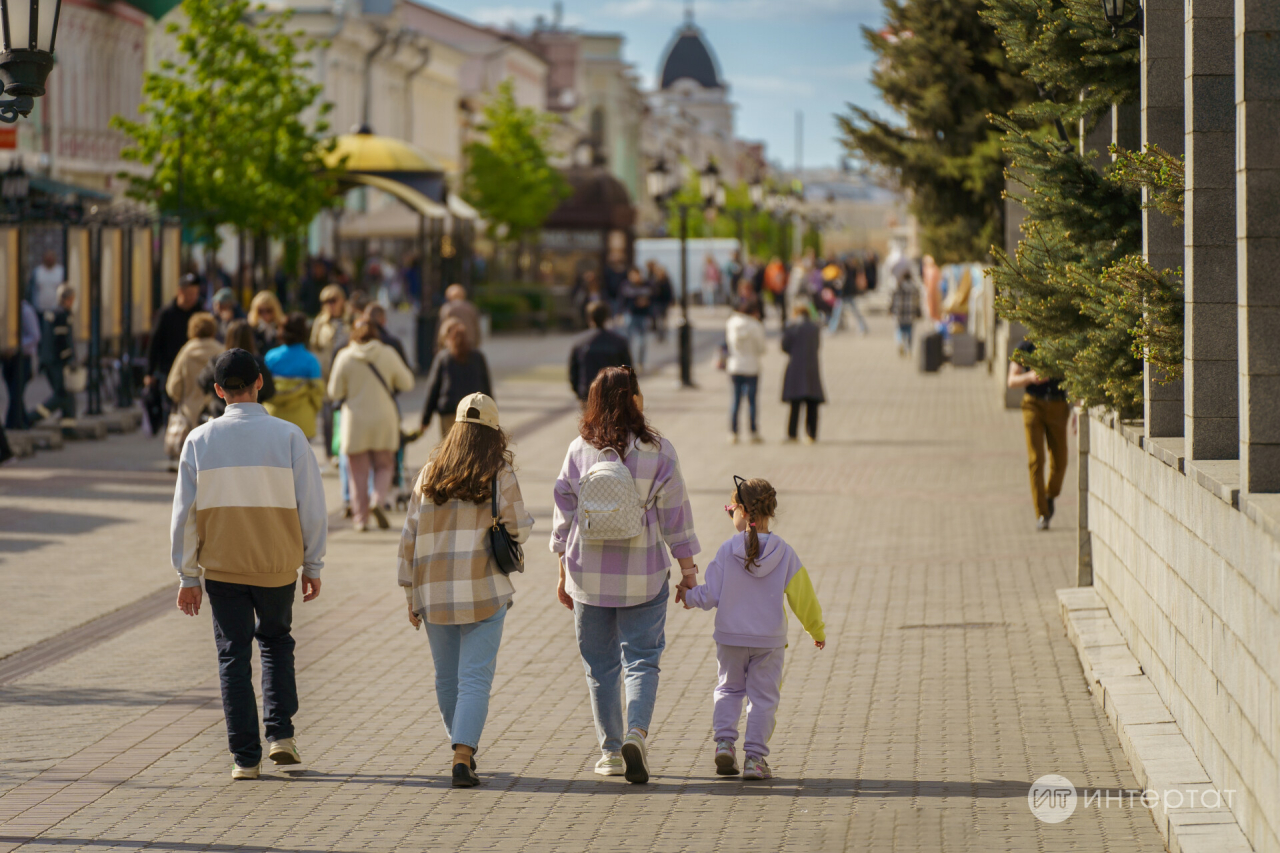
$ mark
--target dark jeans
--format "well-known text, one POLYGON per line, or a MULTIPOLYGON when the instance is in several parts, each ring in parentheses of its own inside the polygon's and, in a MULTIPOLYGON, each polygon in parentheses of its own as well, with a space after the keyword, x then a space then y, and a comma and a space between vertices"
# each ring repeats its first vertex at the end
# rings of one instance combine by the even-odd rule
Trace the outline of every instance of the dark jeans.
POLYGON ((332 448, 334 436, 334 415, 336 407, 333 401, 326 398, 322 403, 321 415, 322 421, 322 434, 326 459, 330 459, 333 455, 332 448))
POLYGON ((76 418, 76 398, 66 390, 62 364, 48 363, 42 365, 42 369, 52 389, 52 393, 43 405, 52 412, 61 410, 63 418, 76 418))
POLYGON ((31 360, 28 356, 19 354, 3 359, 3 377, 8 389, 9 400, 4 425, 7 429, 22 430, 27 428, 27 416, 23 399, 25 387, 31 378, 31 360))
POLYGON ((296 582, 283 587, 263 587, 206 580, 205 587, 212 613, 219 663, 222 696, 230 749, 238 766, 253 767, 260 763, 262 754, 251 662, 253 640, 257 638, 261 656, 265 731, 268 742, 295 736, 292 719, 298 708, 294 663, 295 642, 290 633, 296 582))
POLYGON ((750 432, 754 434, 757 432, 757 398, 758 376, 731 375, 733 391, 733 398, 730 421, 730 431, 737 435, 739 415, 742 397, 746 396, 748 403, 750 432))
POLYGON ((812 440, 816 438, 820 400, 792 400, 790 404, 790 410, 788 428, 788 437, 795 440, 798 431, 800 411, 802 406, 806 409, 806 433, 812 440))

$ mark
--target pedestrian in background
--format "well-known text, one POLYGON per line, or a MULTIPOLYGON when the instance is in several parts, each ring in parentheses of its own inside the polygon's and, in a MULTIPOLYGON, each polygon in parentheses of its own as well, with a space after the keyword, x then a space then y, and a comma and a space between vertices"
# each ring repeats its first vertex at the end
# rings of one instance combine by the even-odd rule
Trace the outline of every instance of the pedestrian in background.
POLYGON ((486 358, 483 353, 470 347, 470 337, 463 323, 455 318, 446 321, 440 330, 444 346, 435 356, 426 380, 427 394, 420 428, 425 431, 434 415, 439 414, 441 439, 446 437, 453 425, 455 412, 462 400, 472 394, 480 393, 493 398, 492 384, 486 358))
POLYGON ((757 417, 757 397, 760 361, 766 351, 766 334, 760 315, 760 306, 754 299, 739 300, 726 326, 726 368, 732 381, 732 394, 729 441, 735 444, 739 441, 738 423, 742 399, 746 397, 748 404, 750 435, 752 443, 758 443, 762 440, 759 435, 757 417))
POLYGON ((47 333, 40 340, 40 361, 41 369, 50 385, 52 394, 42 403, 35 406, 35 414, 29 414, 28 420, 32 422, 53 417, 54 412, 60 412, 62 421, 73 420, 76 416, 76 397, 67 387, 66 370, 75 364, 75 353, 72 324, 72 312, 75 306, 76 296, 74 288, 68 284, 58 285, 56 293, 55 310, 44 313, 43 326, 47 333))
POLYGON ((612 367, 600 372, 591 387, 577 437, 570 445, 554 489, 553 528, 550 545, 559 558, 558 600, 574 612, 576 636, 586 675, 601 756, 594 771, 602 775, 623 775, 631 783, 648 782, 647 741, 658 687, 660 658, 664 648, 670 554, 680 563, 682 590, 696 585, 697 566, 692 559, 699 549, 685 483, 674 447, 650 426, 643 413, 644 401, 634 370, 612 367), (579 500, 583 478, 610 448, 629 472, 644 509, 641 533, 627 540, 585 538, 579 500), (624 731, 624 684, 626 724, 624 731))
POLYGON ((456 410, 454 427, 435 449, 413 486, 399 551, 398 580, 407 597, 409 622, 417 629, 424 621, 434 664, 436 694, 444 726, 454 752, 452 763, 452 787, 473 787, 479 784, 474 760, 485 724, 505 616, 515 594, 511 579, 500 570, 487 541, 490 528, 500 524, 517 545, 527 541, 535 521, 525 508, 506 432, 501 429, 496 402, 484 394, 472 394, 462 400, 456 410))
POLYGON ((592 384, 599 373, 607 367, 632 367, 631 355, 626 338, 607 328, 610 316, 608 306, 602 302, 594 302, 588 308, 587 313, 591 328, 575 345, 571 350, 569 362, 569 382, 580 402, 585 405, 592 384))
POLYGON ((42 335, 40 318, 30 302, 24 299, 20 301, 19 345, 3 355, 3 375, 8 391, 8 405, 3 425, 9 430, 23 430, 29 427, 28 414, 25 407, 25 387, 33 375, 33 365, 38 357, 42 335))
POLYGON ((368 318, 358 317, 352 326, 351 341, 336 357, 328 386, 328 397, 341 403, 341 454, 347 458, 350 470, 351 498, 354 530, 366 532, 371 511, 380 530, 390 527, 383 508, 393 478, 395 456, 400 447, 401 426, 396 394, 413 389, 414 376, 393 349, 377 340, 368 318), (368 485, 371 470, 374 480, 372 504, 368 485))
POLYGON ((650 260, 648 264, 649 274, 648 278, 652 296, 652 322, 658 341, 665 343, 667 335, 667 320, 669 311, 674 301, 674 291, 670 277, 664 267, 654 260, 650 260))
POLYGON ((441 330, 449 320, 455 320, 461 323, 467 335, 467 345, 470 350, 477 350, 481 345, 480 315, 476 306, 468 300, 465 288, 456 283, 450 285, 445 292, 446 301, 440 310, 438 320, 441 330))
MULTIPOLYGON (((242 349, 250 353, 257 362, 263 385, 257 396, 258 402, 265 405, 271 400, 275 392, 273 375, 258 352, 254 332, 248 320, 236 320, 227 327, 223 350, 242 349)), ((200 387, 210 398, 207 409, 210 419, 219 417, 225 412, 225 402, 215 394, 215 365, 218 356, 214 355, 200 372, 197 381, 200 387)))
POLYGON ((717 775, 736 775, 738 771, 735 749, 744 698, 748 702, 742 775, 744 780, 766 780, 773 777, 767 759, 780 696, 787 631, 784 600, 819 649, 825 648, 825 623, 810 577, 794 549, 769 529, 778 507, 775 489, 764 479, 741 480, 735 477, 735 488, 725 508, 736 532, 719 549, 708 567, 704 583, 683 593, 684 608, 716 609, 714 636, 719 667, 718 684, 714 692, 713 736, 716 743, 715 762, 717 775))
MULTIPOLYGON (((321 364, 322 379, 327 390, 337 346, 349 336, 350 313, 347 306, 346 291, 339 284, 328 284, 320 291, 321 312, 316 318, 311 329, 310 348, 321 364)), ((326 398, 322 406, 322 432, 326 457, 333 458, 335 404, 331 398, 326 398)))
POLYGON ((252 299, 247 319, 253 333, 256 347, 255 354, 263 357, 278 344, 278 326, 285 318, 284 312, 279 300, 273 292, 265 290, 257 293, 252 299))
POLYGON ((228 287, 223 287, 214 294, 212 301, 212 311, 217 323, 217 332, 216 336, 219 341, 225 341, 226 330, 233 321, 240 319, 244 319, 246 315, 241 308, 234 291, 228 287))
POLYGON ((858 299, 866 291, 866 277, 862 266, 854 259, 843 265, 838 265, 833 262, 828 268, 837 270, 832 277, 835 287, 837 298, 833 305, 829 327, 829 331, 834 334, 841 330, 844 316, 846 310, 852 315, 860 333, 865 336, 868 332, 867 324, 858 304, 858 299))
MULTIPOLYGON (((1072 408, 1058 379, 1048 379, 1015 361, 1011 361, 1007 381, 1008 388, 1024 388, 1024 394, 1021 406, 1028 451, 1031 488, 1037 519, 1037 530, 1048 531, 1055 510, 1054 501, 1061 491, 1069 459, 1067 430, 1072 408), (1047 482, 1046 477, 1046 444, 1049 458, 1047 482)), ((1036 350, 1034 344, 1027 339, 1016 348, 1018 352, 1030 354, 1036 350)))
POLYGON ((51 250, 46 250, 43 254, 41 263, 31 274, 31 302, 39 314, 57 310, 57 288, 66 282, 66 274, 64 266, 58 262, 57 254, 51 250))
POLYGON ((217 322, 211 314, 199 312, 192 316, 188 324, 188 340, 176 357, 166 379, 165 390, 173 405, 169 423, 166 427, 166 452, 171 460, 178 460, 187 434, 201 423, 202 417, 210 401, 210 395, 200 386, 199 377, 206 364, 225 350, 216 337, 218 329, 217 322))
POLYGON ((805 408, 805 444, 811 444, 816 441, 819 407, 825 400, 821 376, 819 352, 821 337, 820 329, 804 305, 793 307, 793 321, 784 331, 781 346, 789 358, 784 378, 782 398, 790 407, 788 426, 788 442, 794 442, 797 437, 801 407, 805 408))
POLYGON ((701 277, 701 283, 702 305, 711 306, 716 305, 721 287, 722 278, 721 271, 712 254, 708 252, 705 257, 701 277))
POLYGON ((257 779, 260 773, 262 750, 251 663, 253 641, 257 639, 261 660, 265 731, 269 756, 276 765, 289 766, 301 763, 292 720, 299 707, 291 623, 298 567, 302 567, 303 602, 319 596, 327 532, 324 492, 314 453, 296 425, 270 417, 255 398, 262 385, 257 360, 244 350, 230 350, 220 355, 215 366, 215 392, 227 403, 224 416, 194 429, 183 445, 173 504, 171 531, 172 562, 181 582, 176 606, 188 616, 197 616, 203 599, 200 583, 202 569, 212 612, 222 698, 233 765, 232 779, 257 779))
POLYGON ((763 288, 769 295, 770 300, 777 305, 779 312, 780 326, 785 326, 786 322, 788 273, 786 268, 779 257, 774 256, 764 268, 762 278, 763 288))
POLYGON ((899 278, 891 296, 890 313, 894 316, 897 326, 896 336, 899 356, 907 356, 912 352, 914 323, 922 316, 920 291, 914 280, 909 275, 899 278))
POLYGON ((365 311, 365 316, 373 326, 376 336, 381 342, 391 347, 400 357, 407 367, 409 364, 403 343, 398 337, 390 332, 386 327, 387 319, 386 307, 376 302, 368 305, 365 311))
POLYGON ((307 348, 309 333, 306 316, 296 312, 289 315, 280 326, 278 337, 279 345, 266 354, 263 361, 272 372, 277 392, 265 407, 270 415, 296 424, 310 441, 316 434, 317 416, 322 406, 326 391, 319 360, 307 348))
POLYGON ((153 325, 147 351, 147 374, 144 380, 144 402, 153 431, 164 430, 169 409, 168 398, 164 391, 168 374, 177 355, 188 339, 189 319, 200 310, 199 306, 203 280, 195 273, 187 273, 180 279, 178 291, 173 301, 160 310, 153 325))
POLYGON ((633 267, 629 273, 628 278, 621 291, 621 296, 627 315, 627 336, 637 369, 643 373, 646 361, 648 326, 652 312, 653 291, 650 285, 646 282, 638 269, 633 267))

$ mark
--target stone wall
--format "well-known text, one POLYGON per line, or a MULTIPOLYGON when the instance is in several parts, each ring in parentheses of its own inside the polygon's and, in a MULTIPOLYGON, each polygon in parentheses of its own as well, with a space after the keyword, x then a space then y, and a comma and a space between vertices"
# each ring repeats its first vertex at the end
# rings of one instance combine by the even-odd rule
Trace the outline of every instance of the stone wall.
POLYGON ((1244 511, 1238 490, 1214 479, 1212 472, 1182 457, 1182 439, 1146 439, 1135 429, 1095 418, 1090 429, 1088 518, 1092 542, 1094 583, 1130 647, 1220 791, 1233 790, 1232 811, 1258 853, 1280 853, 1280 588, 1280 531, 1274 505, 1243 497, 1244 511))

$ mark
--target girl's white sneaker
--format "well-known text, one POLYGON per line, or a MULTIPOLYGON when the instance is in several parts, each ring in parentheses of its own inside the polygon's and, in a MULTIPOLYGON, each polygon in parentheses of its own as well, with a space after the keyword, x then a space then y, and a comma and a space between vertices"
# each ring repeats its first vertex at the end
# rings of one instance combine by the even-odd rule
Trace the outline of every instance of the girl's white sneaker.
POLYGON ((752 756, 747 756, 744 766, 743 775, 743 780, 766 780, 772 778, 772 773, 765 759, 752 756))
POLYGON ((725 776, 737 775, 740 771, 737 765, 734 743, 726 740, 718 742, 715 754, 716 771, 718 775, 725 776))
POLYGON ((633 729, 625 738, 621 750, 625 765, 625 771, 624 775, 628 782, 635 784, 646 784, 649 780, 649 772, 647 764, 647 751, 646 738, 633 729))
POLYGON ((596 764, 594 770, 596 774, 604 776, 615 776, 624 775, 625 771, 625 763, 620 752, 605 752, 596 764))

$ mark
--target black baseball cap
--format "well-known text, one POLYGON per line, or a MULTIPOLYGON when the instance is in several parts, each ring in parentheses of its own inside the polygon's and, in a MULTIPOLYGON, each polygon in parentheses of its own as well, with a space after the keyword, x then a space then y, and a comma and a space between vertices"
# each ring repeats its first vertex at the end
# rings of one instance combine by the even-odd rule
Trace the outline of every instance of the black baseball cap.
POLYGON ((240 391, 254 385, 260 375, 259 367, 254 356, 244 349, 235 348, 226 351, 216 357, 214 364, 215 383, 228 391, 240 391))
POLYGON ((196 273, 187 273, 180 278, 180 287, 203 287, 204 282, 202 277, 196 273))

